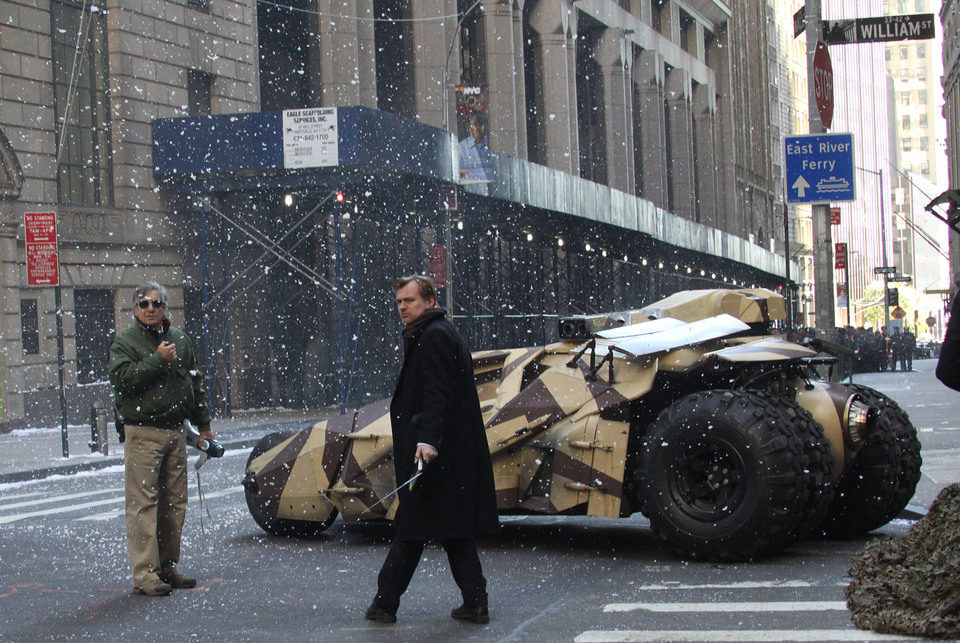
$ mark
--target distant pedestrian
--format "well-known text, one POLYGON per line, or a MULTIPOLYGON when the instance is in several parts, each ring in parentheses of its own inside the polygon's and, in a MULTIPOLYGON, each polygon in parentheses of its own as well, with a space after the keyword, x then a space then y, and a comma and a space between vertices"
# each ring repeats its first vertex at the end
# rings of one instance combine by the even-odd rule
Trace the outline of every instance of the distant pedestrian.
POLYGON ((399 490, 399 505, 395 519, 396 535, 379 574, 376 596, 366 612, 366 619, 388 623, 395 622, 400 599, 410 583, 427 540, 438 541, 446 551, 453 576, 462 594, 463 604, 452 611, 451 618, 478 623, 489 623, 488 595, 474 536, 496 530, 498 523, 492 467, 476 388, 471 354, 446 316, 445 310, 436 306, 434 283, 427 277, 416 275, 399 278, 394 285, 397 308, 405 327, 402 333, 404 360, 390 407, 395 472, 398 485, 411 478, 422 460, 425 472, 412 489, 405 485, 399 490))
POLYGON ((157 283, 147 282, 134 290, 134 323, 116 337, 110 348, 109 376, 115 392, 117 408, 125 424, 125 480, 127 544, 132 572, 134 593, 155 596, 169 595, 173 589, 192 588, 197 579, 186 577, 177 569, 181 548, 181 533, 187 505, 187 467, 184 420, 188 419, 196 425, 202 439, 214 439, 201 376, 197 370, 192 342, 182 331, 171 326, 167 314, 167 290, 157 283))

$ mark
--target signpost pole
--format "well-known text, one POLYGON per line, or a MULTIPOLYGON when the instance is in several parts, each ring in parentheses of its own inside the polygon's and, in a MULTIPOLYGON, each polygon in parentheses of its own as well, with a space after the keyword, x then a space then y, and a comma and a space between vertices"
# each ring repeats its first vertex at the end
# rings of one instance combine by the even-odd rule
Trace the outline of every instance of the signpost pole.
POLYGON ((65 394, 64 375, 65 360, 64 356, 63 337, 63 314, 61 300, 61 288, 57 284, 54 289, 54 302, 56 317, 56 325, 58 360, 60 420, 61 432, 62 458, 69 458, 69 449, 67 427, 65 394))
MULTIPOLYGON (((812 219, 814 239, 813 249, 815 277, 815 327, 832 335, 836 331, 835 314, 832 253, 833 247, 829 204, 813 204, 812 209, 812 219)), ((821 14, 821 0, 806 0, 805 7, 807 55, 808 61, 808 89, 809 133, 814 134, 825 133, 826 129, 820 121, 816 95, 817 82, 814 69, 813 60, 822 33, 821 14)))
POLYGON ((786 327, 787 331, 793 331, 794 319, 792 309, 792 296, 790 262, 791 259, 790 252, 788 206, 786 200, 783 204, 784 244, 785 272, 785 278, 786 282, 784 290, 786 309, 786 327))

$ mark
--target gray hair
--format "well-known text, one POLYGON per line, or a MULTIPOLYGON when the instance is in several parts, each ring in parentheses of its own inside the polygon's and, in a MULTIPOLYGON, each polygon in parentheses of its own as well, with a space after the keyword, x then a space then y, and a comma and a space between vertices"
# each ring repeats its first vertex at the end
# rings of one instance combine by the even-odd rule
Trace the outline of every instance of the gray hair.
POLYGON ((161 299, 166 302, 168 298, 168 290, 157 282, 149 281, 138 286, 134 292, 133 301, 134 306, 136 305, 137 301, 147 293, 151 291, 157 291, 160 295, 161 299))

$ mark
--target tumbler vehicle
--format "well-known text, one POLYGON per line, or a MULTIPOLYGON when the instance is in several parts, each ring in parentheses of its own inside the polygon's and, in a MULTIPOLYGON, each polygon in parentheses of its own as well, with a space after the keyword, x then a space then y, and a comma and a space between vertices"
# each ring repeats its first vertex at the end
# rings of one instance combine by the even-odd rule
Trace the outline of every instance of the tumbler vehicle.
MULTIPOLYGON (((767 289, 682 291, 640 310, 560 319, 558 342, 545 346, 475 352, 474 371, 493 465, 499 513, 627 517, 639 510, 649 519, 653 532, 684 557, 724 561, 749 559, 779 551, 794 541, 821 534, 839 537, 858 536, 886 524, 905 508, 919 479, 921 458, 916 431, 903 410, 887 396, 859 384, 843 384, 820 376, 817 371, 830 372, 842 347, 820 340, 791 341, 774 328, 785 316, 785 299, 767 289)), ((243 482, 249 510, 262 529, 273 535, 313 536, 330 526, 338 514, 348 521, 391 520, 396 512, 396 496, 382 499, 395 488, 388 398, 290 435, 267 434, 251 452, 243 482)))

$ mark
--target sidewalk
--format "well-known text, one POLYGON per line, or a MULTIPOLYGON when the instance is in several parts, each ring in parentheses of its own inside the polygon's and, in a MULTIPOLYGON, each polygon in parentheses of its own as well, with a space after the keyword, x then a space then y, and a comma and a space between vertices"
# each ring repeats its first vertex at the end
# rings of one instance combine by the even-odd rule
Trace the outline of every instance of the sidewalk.
MULTIPOLYGON (((62 457, 62 437, 60 427, 21 429, 0 435, 0 484, 43 478, 53 475, 65 475, 123 464, 123 445, 118 443, 112 420, 108 432, 108 455, 90 452, 91 429, 89 425, 68 425, 68 458, 62 457)), ((270 409, 235 413, 232 417, 213 420, 211 426, 219 442, 227 449, 249 449, 263 436, 274 431, 297 431, 310 426, 317 421, 339 414, 339 410, 331 407, 313 410, 270 409)))

